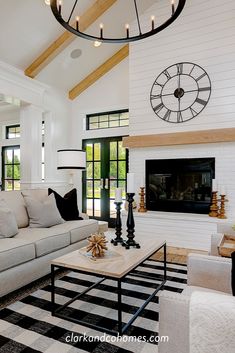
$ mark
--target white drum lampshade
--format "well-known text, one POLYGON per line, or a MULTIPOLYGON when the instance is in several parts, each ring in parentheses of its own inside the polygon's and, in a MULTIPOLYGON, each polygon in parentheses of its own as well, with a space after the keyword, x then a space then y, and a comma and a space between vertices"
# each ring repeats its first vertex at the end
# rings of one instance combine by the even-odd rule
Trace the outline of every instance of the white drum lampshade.
POLYGON ((70 149, 62 149, 57 151, 58 158, 57 163, 57 169, 79 169, 81 170, 86 168, 86 152, 82 150, 70 149))

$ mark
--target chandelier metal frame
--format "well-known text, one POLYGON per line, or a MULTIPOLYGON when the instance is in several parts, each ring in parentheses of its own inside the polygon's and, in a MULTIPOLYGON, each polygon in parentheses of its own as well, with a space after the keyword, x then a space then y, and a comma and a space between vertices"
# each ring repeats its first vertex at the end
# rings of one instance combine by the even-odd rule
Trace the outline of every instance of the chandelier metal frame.
POLYGON ((100 31, 99 36, 90 35, 79 30, 78 19, 77 24, 74 28, 70 23, 70 22, 74 14, 78 0, 75 1, 67 21, 62 17, 61 12, 62 5, 60 1, 55 0, 51 0, 50 5, 53 14, 57 21, 67 30, 77 36, 93 41, 97 41, 105 43, 125 43, 137 41, 149 37, 158 33, 166 28, 174 22, 178 18, 182 11, 185 6, 186 0, 178 0, 178 5, 175 9, 174 0, 172 0, 171 7, 172 5, 172 13, 171 17, 159 26, 155 28, 155 23, 152 18, 152 23, 151 30, 142 34, 141 28, 140 19, 137 5, 136 0, 133 0, 135 8, 137 24, 138 24, 139 34, 132 36, 129 35, 129 27, 126 28, 126 36, 119 38, 110 38, 103 36, 104 30, 103 32, 103 27, 100 27, 100 31))

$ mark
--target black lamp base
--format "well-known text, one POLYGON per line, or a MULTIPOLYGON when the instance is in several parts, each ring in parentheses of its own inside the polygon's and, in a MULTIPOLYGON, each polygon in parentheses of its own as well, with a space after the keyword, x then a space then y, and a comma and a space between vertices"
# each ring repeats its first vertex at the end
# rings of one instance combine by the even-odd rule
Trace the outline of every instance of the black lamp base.
POLYGON ((122 245, 127 248, 125 249, 130 249, 130 247, 140 248, 140 244, 138 243, 134 240, 135 236, 135 225, 133 213, 133 209, 134 193, 127 193, 128 208, 127 227, 127 238, 128 238, 122 245))

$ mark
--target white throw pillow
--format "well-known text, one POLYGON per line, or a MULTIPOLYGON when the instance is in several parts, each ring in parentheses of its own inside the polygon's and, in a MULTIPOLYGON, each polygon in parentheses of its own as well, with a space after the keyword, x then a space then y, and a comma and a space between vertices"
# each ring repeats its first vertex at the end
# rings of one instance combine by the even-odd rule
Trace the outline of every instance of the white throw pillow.
POLYGON ((35 199, 30 196, 27 195, 22 192, 23 195, 25 200, 26 205, 29 218, 29 226, 32 228, 46 228, 59 224, 64 223, 64 221, 61 217, 57 207, 54 195, 52 194, 46 197, 43 201, 35 199))
POLYGON ((4 200, 0 200, 0 238, 7 238, 15 236, 18 232, 18 227, 15 215, 14 214, 7 205, 5 201, 4 200))

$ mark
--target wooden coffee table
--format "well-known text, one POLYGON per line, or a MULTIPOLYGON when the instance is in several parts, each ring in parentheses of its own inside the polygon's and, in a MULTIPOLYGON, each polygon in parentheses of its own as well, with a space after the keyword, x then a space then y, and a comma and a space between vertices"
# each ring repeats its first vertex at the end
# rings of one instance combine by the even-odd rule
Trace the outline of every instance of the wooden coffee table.
MULTIPOLYGON (((166 281, 166 242, 153 239, 144 238, 144 241, 141 242, 141 248, 139 249, 132 248, 127 250, 125 247, 119 246, 114 246, 109 243, 106 258, 94 260, 88 257, 82 249, 74 251, 52 261, 51 266, 51 279, 52 287, 51 291, 52 311, 52 315, 61 318, 95 329, 114 335, 121 335, 125 332, 155 295, 162 288, 166 281), (112 330, 90 323, 85 322, 82 320, 72 318, 62 313, 63 310, 77 300, 83 295, 105 280, 106 279, 116 280, 117 284, 117 331, 112 330), (161 281, 157 285, 153 292, 133 316, 126 324, 122 324, 122 283, 126 276, 137 267, 161 249, 164 249, 164 259, 163 274, 161 277, 161 281), (101 277, 98 281, 91 286, 80 293, 63 305, 59 306, 55 302, 55 269, 67 269, 76 272, 101 277)), ((159 281, 159 277, 150 276, 135 273, 134 276, 155 280, 159 281)))

